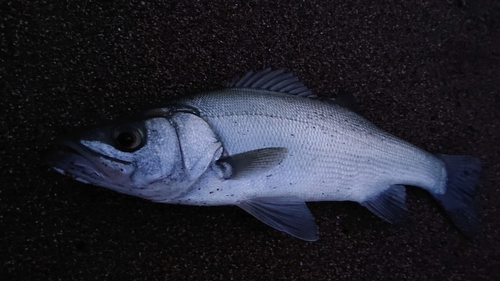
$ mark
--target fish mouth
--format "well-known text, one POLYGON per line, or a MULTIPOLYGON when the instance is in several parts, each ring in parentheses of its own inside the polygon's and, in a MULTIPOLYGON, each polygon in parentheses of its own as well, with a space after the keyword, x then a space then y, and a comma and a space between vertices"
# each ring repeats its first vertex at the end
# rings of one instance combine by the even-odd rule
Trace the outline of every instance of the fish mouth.
POLYGON ((129 179, 135 168, 133 163, 98 153, 81 144, 79 140, 65 139, 58 141, 56 148, 46 154, 45 158, 45 162, 57 172, 70 177, 80 182, 116 189, 122 188, 125 181, 129 179))

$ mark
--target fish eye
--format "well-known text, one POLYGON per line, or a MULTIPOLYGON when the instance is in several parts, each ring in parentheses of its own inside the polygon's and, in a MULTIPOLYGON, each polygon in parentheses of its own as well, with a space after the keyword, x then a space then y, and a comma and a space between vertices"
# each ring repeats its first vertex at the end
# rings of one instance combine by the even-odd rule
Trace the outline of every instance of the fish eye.
POLYGON ((131 126, 126 126, 124 127, 119 127, 114 129, 112 133, 112 137, 114 141, 116 148, 123 151, 127 152, 131 152, 136 150, 140 148, 143 142, 143 135, 142 131, 138 128, 131 126))

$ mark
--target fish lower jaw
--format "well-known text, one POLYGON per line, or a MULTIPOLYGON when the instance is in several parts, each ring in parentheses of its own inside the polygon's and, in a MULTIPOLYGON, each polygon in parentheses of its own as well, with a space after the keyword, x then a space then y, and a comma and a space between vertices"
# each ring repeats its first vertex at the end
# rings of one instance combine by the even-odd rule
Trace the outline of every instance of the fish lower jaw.
POLYGON ((81 182, 85 184, 93 184, 93 183, 86 180, 80 177, 74 175, 68 172, 67 171, 60 168, 54 167, 52 167, 55 171, 65 176, 67 176, 77 181, 81 182))

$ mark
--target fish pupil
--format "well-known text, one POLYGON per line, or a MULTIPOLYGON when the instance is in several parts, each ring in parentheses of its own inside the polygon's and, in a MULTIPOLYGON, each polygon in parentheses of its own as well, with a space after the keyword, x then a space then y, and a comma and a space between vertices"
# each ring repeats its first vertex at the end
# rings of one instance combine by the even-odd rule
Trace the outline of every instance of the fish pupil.
POLYGON ((135 137, 133 133, 129 132, 122 132, 117 136, 116 140, 118 144, 124 147, 129 148, 135 143, 135 137))

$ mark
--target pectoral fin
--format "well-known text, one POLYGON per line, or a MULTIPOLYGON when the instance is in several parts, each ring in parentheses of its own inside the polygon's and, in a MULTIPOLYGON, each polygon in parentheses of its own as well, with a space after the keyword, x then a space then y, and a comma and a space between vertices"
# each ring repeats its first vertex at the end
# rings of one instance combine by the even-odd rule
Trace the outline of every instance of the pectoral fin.
POLYGON ((405 187, 401 185, 391 185, 390 188, 379 194, 370 199, 360 203, 360 204, 368 209, 376 215, 381 218, 389 222, 394 223, 399 222, 404 216, 407 210, 405 201, 406 197, 405 187))
POLYGON ((295 197, 265 197, 261 198, 257 198, 244 201, 238 204, 238 206, 266 224, 276 229, 287 233, 298 238, 308 241, 314 241, 318 239, 318 229, 313 217, 304 201, 295 197))
POLYGON ((251 174, 267 170, 278 165, 283 161, 287 154, 287 148, 281 147, 273 147, 269 148, 266 148, 254 150, 222 158, 216 162, 224 172, 224 177, 226 178, 235 179, 244 177, 251 174))

